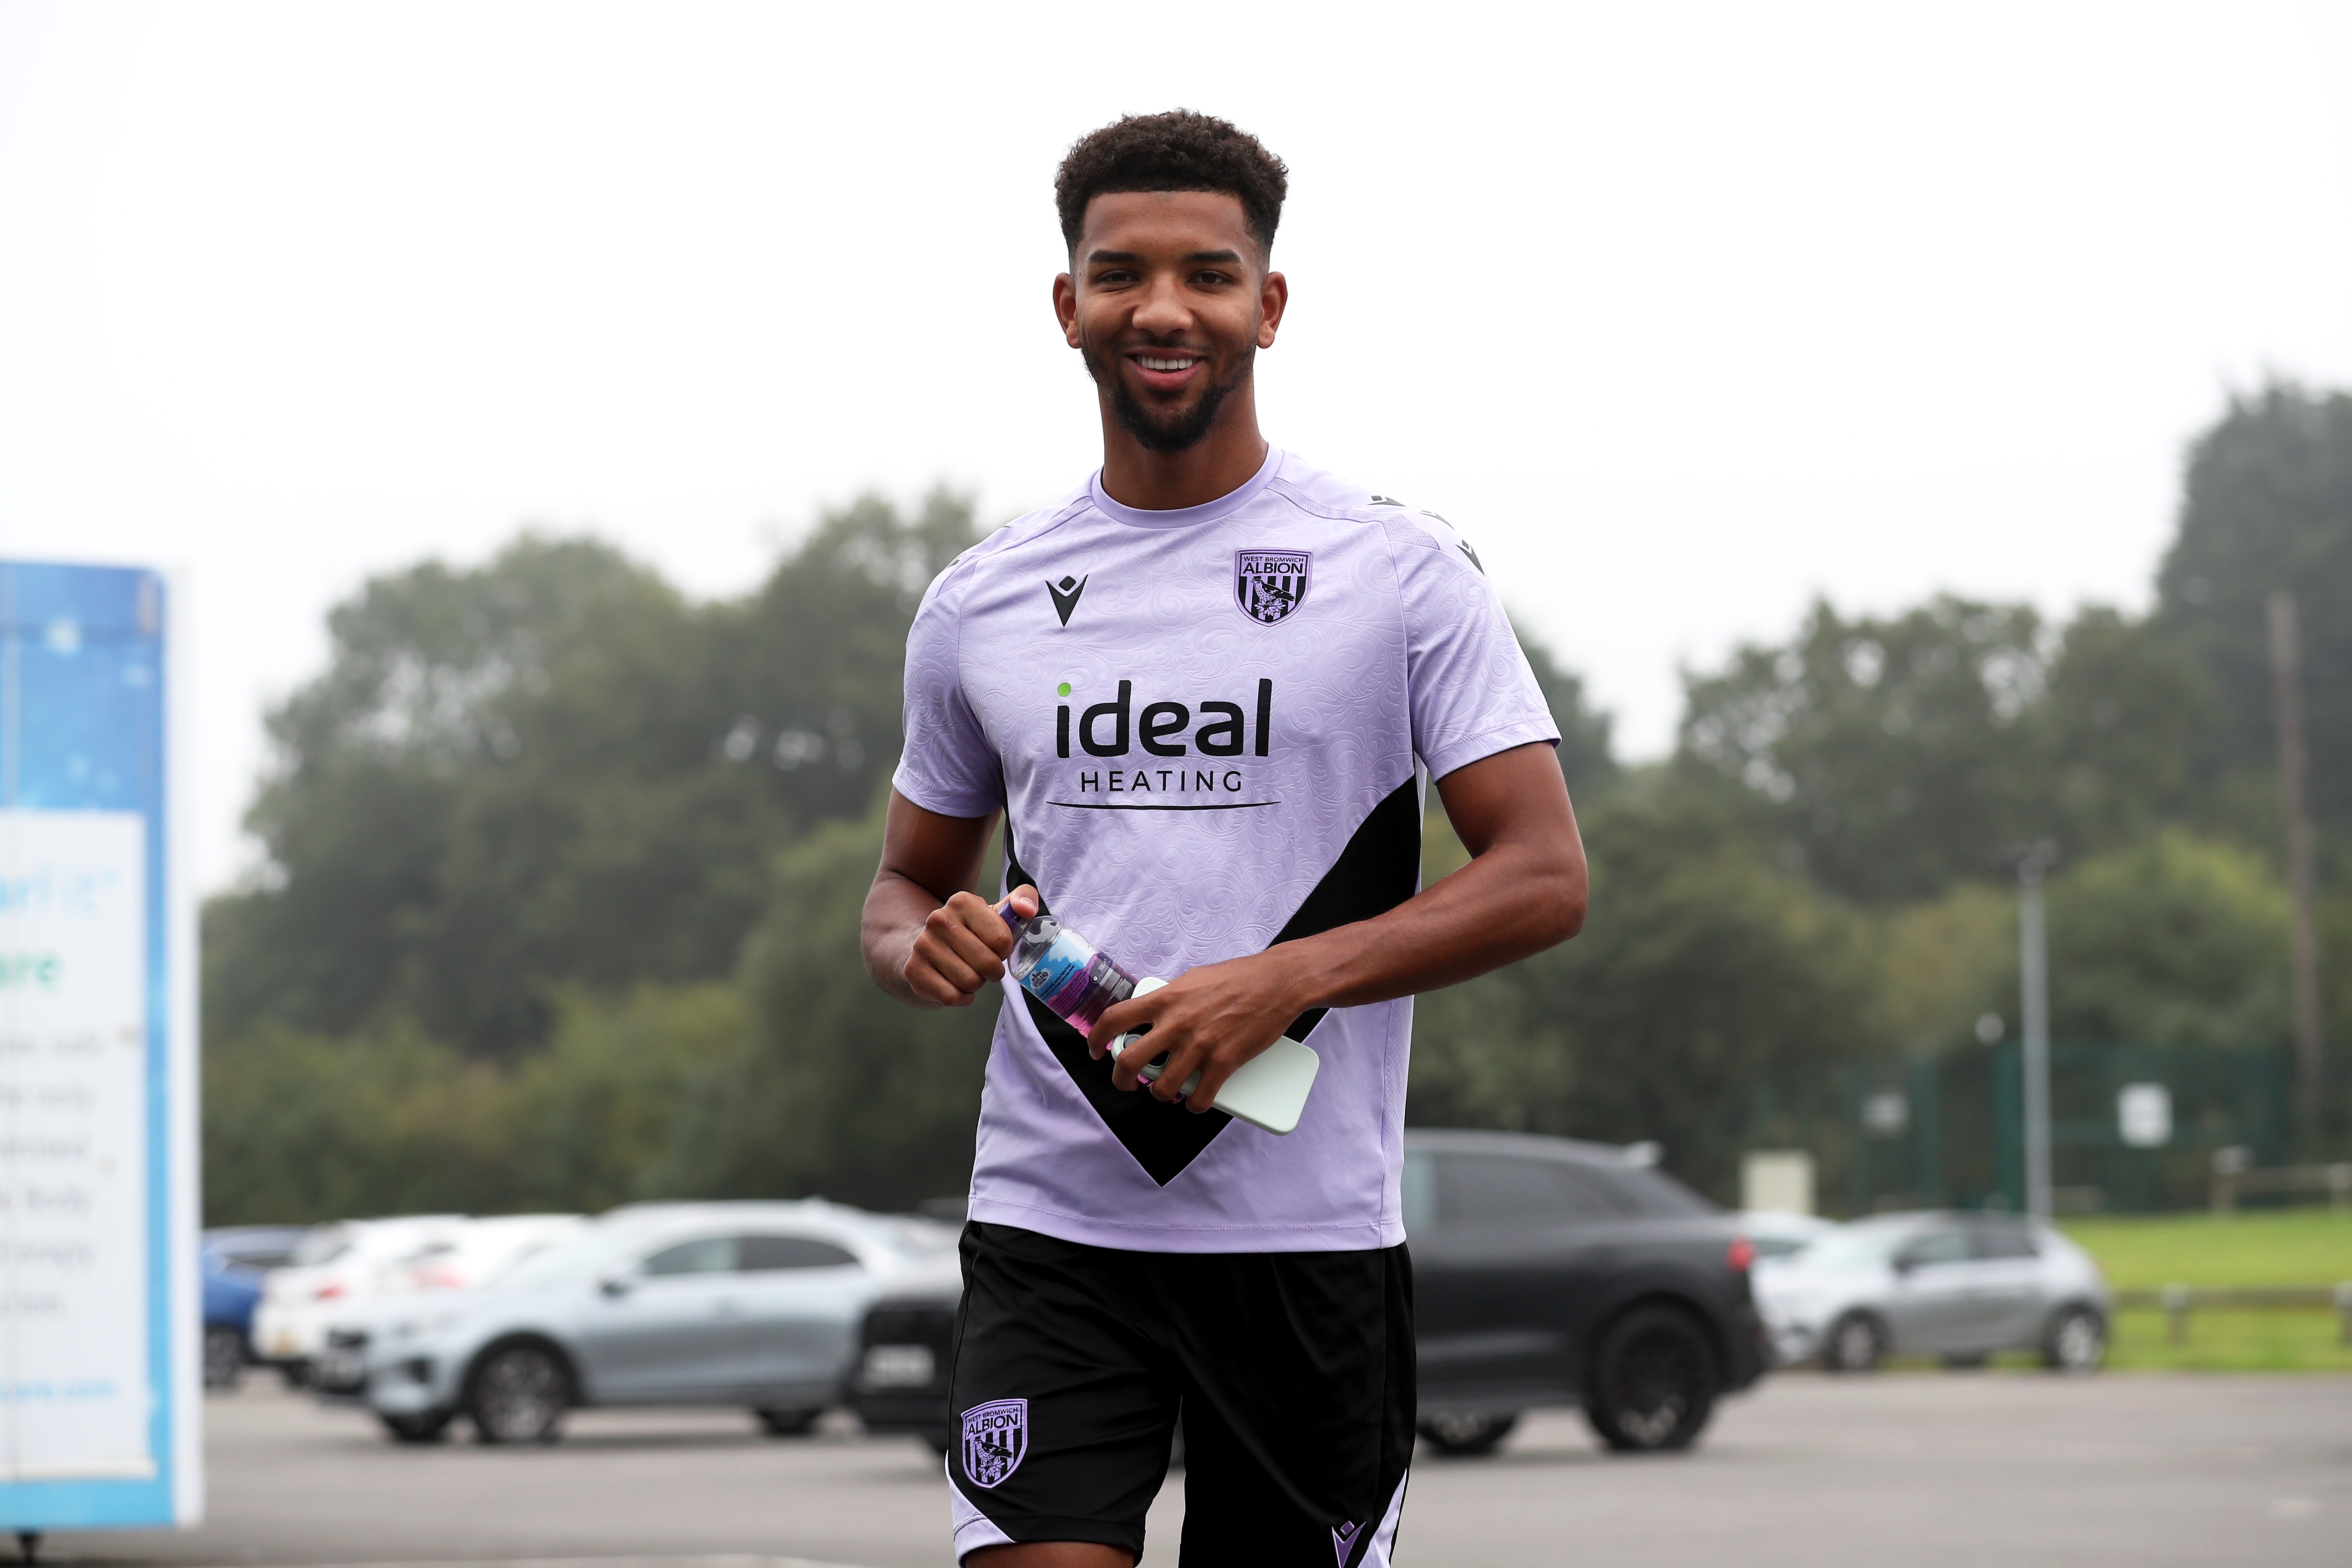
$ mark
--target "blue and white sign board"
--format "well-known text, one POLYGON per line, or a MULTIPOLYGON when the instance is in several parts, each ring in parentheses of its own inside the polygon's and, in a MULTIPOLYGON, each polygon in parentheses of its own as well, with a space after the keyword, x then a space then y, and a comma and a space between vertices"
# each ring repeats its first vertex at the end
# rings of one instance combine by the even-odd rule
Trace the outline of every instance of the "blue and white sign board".
POLYGON ((162 574, 137 569, 0 562, 0 1531, 36 1531, 192 1523, 202 1512, 193 908, 173 855, 173 599, 162 574))

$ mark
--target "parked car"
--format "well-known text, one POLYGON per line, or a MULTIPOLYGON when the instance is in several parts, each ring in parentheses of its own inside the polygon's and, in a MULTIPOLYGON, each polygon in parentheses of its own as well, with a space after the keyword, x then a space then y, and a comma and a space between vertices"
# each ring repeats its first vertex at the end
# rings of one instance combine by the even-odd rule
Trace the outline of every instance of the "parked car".
MULTIPOLYGON (((1719 1395, 1752 1385, 1768 1362, 1747 1274, 1755 1249, 1733 1218, 1652 1166, 1654 1146, 1627 1149, 1561 1139, 1488 1132, 1412 1130, 1405 1134, 1404 1220, 1414 1265, 1422 1436, 1442 1453, 1492 1453, 1528 1407, 1579 1405, 1604 1441, 1617 1450, 1685 1449, 1702 1431, 1719 1395)), ((871 1430, 912 1432, 942 1447, 950 1439, 948 1373, 957 1292, 950 1279, 877 1298, 860 1330, 860 1356, 850 1381, 851 1405, 871 1430)))
POLYGON ((577 1233, 588 1221, 570 1213, 474 1217, 464 1220, 453 1230, 432 1235, 414 1250, 378 1268, 372 1291, 340 1300, 326 1317, 322 1345, 313 1363, 311 1383, 315 1392, 330 1400, 359 1397, 364 1390, 365 1370, 362 1348, 370 1341, 373 1323, 389 1314, 412 1310, 406 1298, 415 1294, 470 1289, 500 1273, 511 1264, 577 1233))
POLYGON ((246 1226, 210 1229, 202 1234, 200 1253, 204 1327, 204 1382, 207 1388, 234 1388, 246 1365, 257 1359, 252 1335, 252 1322, 268 1273, 287 1264, 310 1230, 309 1226, 246 1226))
POLYGON ((253 1319, 253 1338, 261 1359, 278 1367, 290 1384, 302 1384, 310 1382, 331 1321, 376 1291, 387 1268, 434 1241, 454 1237, 464 1222, 462 1215, 437 1215, 346 1221, 317 1227, 305 1238, 287 1265, 269 1274, 253 1319))
POLYGON ((1835 1227, 1833 1222, 1814 1215, 1782 1210, 1741 1210, 1737 1215, 1741 1232, 1754 1244, 1757 1263, 1790 1255, 1835 1227))
POLYGON ((2094 1259, 2049 1226, 2003 1215, 1916 1213, 1875 1216, 1842 1226, 1786 1258, 1758 1267, 1755 1288, 1781 1363, 1818 1359, 1832 1371, 1865 1372, 1894 1353, 1934 1353, 1955 1364, 1975 1364, 1999 1351, 2035 1349, 2053 1369, 2090 1373, 2105 1361, 2111 1296, 2094 1259))
POLYGON ((749 1408, 771 1434, 803 1433, 839 1397, 859 1321, 874 1295, 950 1256, 955 1232, 935 1221, 874 1215, 822 1201, 634 1205, 607 1214, 472 1290, 405 1298, 407 1310, 381 1312, 362 1346, 366 1399, 392 1436, 405 1441, 436 1440, 462 1412, 487 1443, 551 1441, 572 1405, 730 1405, 749 1408))

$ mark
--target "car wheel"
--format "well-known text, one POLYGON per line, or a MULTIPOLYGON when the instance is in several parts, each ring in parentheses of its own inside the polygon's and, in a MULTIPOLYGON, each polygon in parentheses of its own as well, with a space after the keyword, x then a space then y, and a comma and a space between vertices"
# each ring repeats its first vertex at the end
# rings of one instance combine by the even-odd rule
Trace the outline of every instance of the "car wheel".
POLYGON ((823 1413, 821 1408, 798 1409, 761 1407, 755 1409, 753 1413, 767 1434, 778 1437, 804 1436, 812 1430, 823 1413))
POLYGON ((223 1325, 207 1325, 204 1343, 204 1385, 212 1389, 232 1389, 238 1384, 246 1360, 245 1340, 242 1332, 234 1327, 223 1325))
POLYGON ((1627 1452, 1676 1450, 1689 1447, 1708 1420, 1717 1386, 1714 1351, 1703 1328, 1685 1311, 1666 1307, 1639 1308, 1622 1318, 1604 1334, 1585 1402, 1587 1418, 1612 1449, 1627 1452))
POLYGON ((426 1444, 441 1441, 455 1415, 453 1410, 404 1414, 379 1414, 379 1419, 388 1435, 397 1441, 405 1444, 426 1444))
POLYGON ((1416 1428, 1420 1436, 1442 1455, 1458 1458, 1484 1457, 1493 1453, 1518 1423, 1519 1412, 1437 1415, 1421 1420, 1416 1428))
POLYGON ((570 1377, 555 1354, 544 1346, 524 1343, 493 1350, 478 1364, 470 1380, 467 1409, 482 1442, 496 1444, 549 1442, 557 1436, 562 1416, 571 1403, 570 1377))
POLYGON ((1874 1371, 1886 1352, 1886 1335, 1877 1321, 1865 1313, 1849 1313, 1833 1324, 1823 1342, 1822 1358, 1825 1367, 1832 1372, 1856 1373, 1874 1371))
POLYGON ((2043 1352, 2044 1365, 2055 1371, 2075 1373, 2093 1373, 2103 1364, 2107 1345, 2107 1329, 2102 1315, 2091 1309, 2077 1306, 2063 1310, 2053 1320, 2045 1338, 2043 1352))

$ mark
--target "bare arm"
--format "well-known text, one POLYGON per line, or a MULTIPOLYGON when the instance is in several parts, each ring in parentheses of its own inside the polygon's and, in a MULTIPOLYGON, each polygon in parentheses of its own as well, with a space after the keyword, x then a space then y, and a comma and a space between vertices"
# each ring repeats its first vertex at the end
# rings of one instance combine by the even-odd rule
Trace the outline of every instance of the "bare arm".
MULTIPOLYGON (((941 816, 917 805, 893 789, 888 804, 883 855, 864 908, 860 947, 869 973, 881 988, 919 1008, 969 1005, 980 988, 1002 976, 1003 958, 1011 952, 1011 931, 991 906, 972 892, 995 817, 961 818, 941 816)), ((1035 889, 1024 887, 1014 890, 1014 908, 1024 916, 1036 912, 1035 889)))
POLYGON ((1535 743, 1489 756, 1438 780, 1439 795, 1472 860, 1388 913, 1254 954, 1191 970, 1163 989, 1107 1009, 1089 1038, 1097 1056, 1117 1035, 1150 1022, 1154 1052, 1130 1051, 1114 1068, 1114 1082, 1132 1089, 1137 1070, 1161 1050, 1171 1058, 1151 1091, 1170 1100, 1195 1069, 1202 1076, 1187 1104, 1205 1110, 1231 1072, 1266 1048, 1298 1015, 1314 1007, 1363 1005, 1459 983, 1573 937, 1583 922, 1588 888, 1586 860, 1560 772, 1549 745, 1535 743))

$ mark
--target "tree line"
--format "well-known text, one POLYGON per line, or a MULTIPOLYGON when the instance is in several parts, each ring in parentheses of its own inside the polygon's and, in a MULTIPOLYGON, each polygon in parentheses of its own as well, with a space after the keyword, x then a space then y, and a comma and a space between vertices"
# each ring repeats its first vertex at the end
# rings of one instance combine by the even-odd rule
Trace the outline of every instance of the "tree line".
MULTIPOLYGON (((637 1197, 815 1194, 890 1208, 961 1191, 992 1008, 915 1015, 872 990, 855 935, 897 747, 902 641, 925 583, 977 535, 970 500, 942 489, 903 510, 876 496, 828 512, 752 595, 698 604, 604 543, 526 535, 472 570, 429 563, 372 582, 331 613, 327 668, 267 717, 274 760, 248 814, 263 868, 205 910, 207 1217, 215 1223, 425 1209, 594 1208, 637 1197)), ((2352 398, 2278 385, 2237 401, 2190 449, 2179 526, 2147 616, 2089 605, 2054 624, 2026 606, 1942 597, 1884 616, 1817 605, 1790 636, 1691 673, 1674 755, 1627 769, 1577 679, 1530 638, 1593 861, 1593 920, 1574 943, 1419 1002, 1409 1117, 1663 1144, 1677 1173, 1730 1198, 1742 1149, 1796 1138, 1790 1090, 1871 1056, 1968 1050, 1983 1015, 2014 1011, 2013 856, 2052 842, 2053 1028, 2063 1037, 2234 1049, 2286 1036, 2286 924, 2263 604, 2281 586, 2298 595, 2333 1037, 2352 1039, 2352 903, 2341 875, 2352 814, 2352 398)), ((1427 876, 1444 875, 1463 855, 1438 811, 1428 825, 1427 876)))

